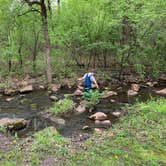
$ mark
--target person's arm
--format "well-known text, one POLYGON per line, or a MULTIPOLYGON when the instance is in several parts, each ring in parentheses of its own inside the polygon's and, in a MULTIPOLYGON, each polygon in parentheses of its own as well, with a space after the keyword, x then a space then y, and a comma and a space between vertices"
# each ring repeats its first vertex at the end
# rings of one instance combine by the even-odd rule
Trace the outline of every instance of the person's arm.
POLYGON ((94 82, 97 89, 99 89, 99 87, 95 79, 94 79, 93 83, 94 82))
POLYGON ((77 80, 79 81, 83 81, 84 79, 84 77, 79 78, 77 80))
POLYGON ((91 79, 92 83, 93 81, 97 89, 99 89, 99 87, 94 76, 92 75, 90 79, 91 79))
POLYGON ((77 79, 77 81, 83 81, 85 79, 86 75, 85 73, 84 76, 80 78, 77 79))

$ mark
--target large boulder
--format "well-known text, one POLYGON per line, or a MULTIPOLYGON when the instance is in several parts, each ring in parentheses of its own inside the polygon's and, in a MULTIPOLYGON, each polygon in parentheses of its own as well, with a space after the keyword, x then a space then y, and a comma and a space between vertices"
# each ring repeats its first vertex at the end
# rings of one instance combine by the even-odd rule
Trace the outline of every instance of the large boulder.
POLYGON ((19 83, 20 88, 21 87, 25 87, 28 86, 28 82, 24 80, 20 82, 19 83))
POLYGON ((157 95, 158 94, 161 95, 166 95, 166 88, 163 89, 155 91, 157 95))
POLYGON ((101 97, 104 99, 105 98, 107 98, 114 95, 117 95, 117 92, 112 91, 108 91, 108 92, 103 93, 101 97))
POLYGON ((134 96, 138 94, 138 92, 130 89, 130 90, 127 91, 127 95, 130 96, 134 96))
POLYGON ((98 112, 94 114, 89 117, 90 119, 97 120, 106 120, 107 119, 107 115, 105 113, 101 112, 98 112))
POLYGON ((26 127, 27 121, 25 119, 21 118, 1 118, 0 121, 0 126, 3 127, 4 127, 10 130, 17 130, 22 129, 26 127))
POLYGON ((45 89, 45 86, 41 85, 40 86, 39 84, 38 89, 43 90, 45 89))
POLYGON ((52 101, 57 101, 58 99, 56 96, 52 95, 49 97, 52 101))
POLYGON ((148 87, 153 87, 159 83, 155 81, 153 82, 148 81, 147 83, 146 81, 146 85, 150 86, 148 87))
POLYGON ((9 96, 16 95, 14 94, 18 93, 17 89, 13 88, 9 88, 8 90, 8 88, 4 90, 4 94, 9 96))
POLYGON ((99 120, 95 120, 95 125, 99 127, 110 127, 111 125, 111 124, 110 120, 101 120, 103 121, 99 120))
POLYGON ((61 85, 59 84, 51 84, 50 89, 52 90, 50 91, 57 92, 61 87, 61 85))
POLYGON ((78 113, 82 113, 86 111, 86 108, 88 108, 87 103, 87 101, 86 100, 82 100, 78 106, 77 105, 76 110, 78 113))
POLYGON ((5 99, 8 103, 9 102, 13 100, 15 98, 13 97, 9 97, 5 99))
POLYGON ((131 84, 131 90, 138 92, 140 88, 140 85, 138 84, 131 84))
POLYGON ((22 93, 32 92, 33 90, 33 86, 31 85, 27 85, 29 86, 25 86, 25 87, 20 89, 19 92, 22 93))
POLYGON ((79 105, 76 109, 77 112, 82 113, 86 111, 86 106, 82 105, 79 105))
POLYGON ((72 94, 75 96, 80 96, 84 93, 79 89, 75 89, 77 90, 72 94))

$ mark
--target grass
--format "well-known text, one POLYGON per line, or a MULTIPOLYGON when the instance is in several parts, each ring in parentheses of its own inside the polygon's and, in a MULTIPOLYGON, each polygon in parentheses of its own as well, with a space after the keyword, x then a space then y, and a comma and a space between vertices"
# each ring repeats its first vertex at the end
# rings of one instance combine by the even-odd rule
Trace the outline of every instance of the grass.
POLYGON ((6 131, 6 127, 2 126, 0 126, 0 132, 5 133, 6 131))
POLYGON ((162 98, 158 99, 152 99, 149 101, 144 103, 142 102, 128 108, 129 111, 127 116, 121 118, 119 122, 114 125, 113 130, 111 127, 110 132, 112 133, 110 136, 109 132, 103 136, 104 140, 105 141, 97 142, 92 141, 87 147, 87 151, 82 151, 76 154, 71 157, 72 161, 69 162, 68 165, 77 165, 96 166, 100 165, 105 166, 109 165, 110 166, 114 166, 118 165, 123 166, 129 165, 133 166, 138 165, 155 166, 164 165, 166 164, 166 133, 165 134, 166 124, 165 122, 166 118, 166 113, 164 108, 166 108, 166 99, 162 98))
POLYGON ((54 127, 49 127, 45 129, 36 133, 33 138, 28 144, 25 142, 21 142, 21 141, 17 143, 14 149, 2 155, 0 155, 1 159, 0 165, 6 166, 29 165, 27 166, 36 165, 40 165, 43 160, 49 155, 50 156, 55 156, 53 157, 61 161, 61 157, 69 155, 68 154, 68 150, 66 146, 68 145, 68 140, 62 137, 57 131, 54 127))
POLYGON ((1 160, 0 164, 5 166, 26 165, 40 165, 43 160, 48 156, 52 156, 56 159, 57 163, 54 165, 78 166, 76 165, 83 166, 133 166, 160 166, 166 165, 166 124, 165 122, 166 118, 166 114, 165 110, 166 106, 166 98, 159 98, 157 99, 151 99, 146 102, 139 102, 132 106, 127 106, 128 114, 120 119, 109 131, 102 135, 94 133, 92 137, 86 141, 83 145, 74 151, 70 150, 72 145, 69 140, 63 137, 52 127, 50 127, 36 133, 33 137, 32 143, 24 144, 18 144, 15 148, 4 155, 1 153, 1 160))
POLYGON ((50 112, 54 114, 55 115, 59 113, 62 113, 69 110, 73 108, 74 104, 72 100, 68 98, 64 98, 64 99, 54 103, 53 107, 54 108, 50 109, 50 112))

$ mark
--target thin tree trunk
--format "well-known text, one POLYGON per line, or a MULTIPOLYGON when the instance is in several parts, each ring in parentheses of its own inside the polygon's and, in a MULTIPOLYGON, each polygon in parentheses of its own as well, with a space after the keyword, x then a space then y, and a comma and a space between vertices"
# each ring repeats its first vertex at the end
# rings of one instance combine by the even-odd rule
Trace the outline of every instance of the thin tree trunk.
POLYGON ((48 31, 47 13, 46 4, 45 6, 44 0, 41 0, 41 9, 42 23, 42 27, 44 35, 45 40, 45 44, 46 60, 46 73, 48 84, 51 84, 52 80, 51 62, 51 46, 50 39, 48 31))
POLYGON ((96 54, 94 48, 93 50, 93 68, 97 67, 96 66, 96 54))
POLYGON ((36 62, 37 52, 38 38, 38 33, 36 37, 35 35, 35 40, 33 52, 33 69, 35 73, 36 71, 36 62))
MULTIPOLYGON (((122 21, 122 38, 120 43, 123 48, 125 46, 123 45, 129 44, 130 38, 130 30, 129 21, 128 17, 124 17, 122 21)), ((125 59, 125 54, 123 51, 120 65, 119 77, 120 81, 124 70, 124 65, 126 58, 125 59)))
POLYGON ((22 44, 21 42, 18 50, 19 57, 19 61, 20 67, 22 70, 23 65, 22 54, 22 44))
POLYGON ((8 69, 10 73, 12 67, 12 63, 11 59, 9 59, 8 64, 8 69))
POLYGON ((107 51, 105 50, 103 54, 104 56, 104 68, 108 67, 107 66, 107 51))
POLYGON ((57 0, 58 9, 58 13, 60 13, 60 0, 57 0))

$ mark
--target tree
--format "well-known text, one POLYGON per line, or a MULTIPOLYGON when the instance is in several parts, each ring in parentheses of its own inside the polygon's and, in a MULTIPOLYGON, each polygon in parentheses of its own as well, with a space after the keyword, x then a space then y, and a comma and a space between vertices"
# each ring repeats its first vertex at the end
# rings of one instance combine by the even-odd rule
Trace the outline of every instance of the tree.
POLYGON ((48 29, 48 23, 47 19, 48 15, 48 10, 50 10, 50 1, 48 0, 46 5, 46 0, 39 0, 41 1, 34 0, 30 1, 32 0, 24 0, 29 6, 30 7, 29 11, 28 11, 25 13, 30 12, 39 12, 41 16, 42 24, 43 33, 45 40, 45 46, 46 62, 46 72, 47 80, 49 84, 52 82, 52 78, 51 63, 51 45, 48 29), (39 9, 38 11, 38 7, 39 5, 39 9), (35 6, 36 8, 33 7, 35 6))

